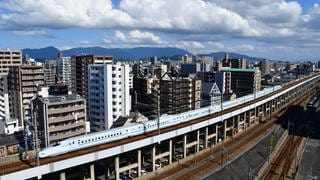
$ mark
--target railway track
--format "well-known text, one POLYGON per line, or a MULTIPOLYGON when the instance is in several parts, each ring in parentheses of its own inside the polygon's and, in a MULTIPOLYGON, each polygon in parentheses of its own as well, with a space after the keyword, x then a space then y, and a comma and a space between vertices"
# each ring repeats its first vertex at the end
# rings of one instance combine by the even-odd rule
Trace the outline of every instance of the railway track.
MULTIPOLYGON (((221 144, 216 146, 209 152, 202 153, 193 159, 187 161, 179 166, 173 168, 162 173, 158 174, 152 178, 148 177, 148 179, 198 179, 203 176, 210 173, 215 170, 221 167, 222 157, 221 144)), ((224 144, 225 149, 224 164, 227 164, 229 160, 231 160, 237 157, 254 145, 254 144, 265 136, 267 131, 271 132, 277 128, 280 123, 278 117, 282 116, 285 112, 285 107, 282 109, 278 110, 278 112, 272 115, 269 121, 263 126, 259 126, 259 124, 254 125, 248 132, 246 136, 244 132, 238 135, 237 139, 231 139, 224 144)), ((289 112, 286 116, 281 118, 283 122, 286 118, 294 116, 289 112)), ((296 104, 301 104, 306 95, 305 94, 300 98, 301 100, 296 104)))
POLYGON ((295 170, 298 159, 299 149, 304 142, 307 136, 307 128, 304 124, 308 124, 309 119, 307 114, 303 111, 301 112, 297 112, 301 114, 293 115, 295 123, 293 126, 289 126, 289 130, 288 135, 281 148, 278 152, 275 157, 271 162, 269 168, 263 174, 262 179, 270 180, 271 179, 294 179, 295 170))
MULTIPOLYGON (((122 145, 131 142, 139 140, 157 135, 158 131, 152 131, 152 132, 124 139, 109 143, 96 146, 80 150, 64 154, 59 156, 42 159, 40 159, 40 165, 46 164, 66 159, 98 151, 122 145)), ((26 161, 20 161, 9 164, 1 165, 0 168, 0 172, 2 175, 14 172, 33 167, 37 166, 37 161, 34 157, 26 161)), ((224 110, 224 113, 226 113, 234 111, 250 105, 254 103, 262 100, 272 96, 280 92, 300 83, 303 81, 313 77, 313 76, 307 78, 298 80, 286 85, 282 88, 276 91, 269 94, 256 99, 252 101, 248 102, 236 107, 234 107, 224 110)), ((219 112, 191 121, 182 123, 177 125, 161 129, 161 133, 165 133, 170 131, 188 126, 207 120, 207 119, 217 117, 221 115, 220 112, 219 112)))

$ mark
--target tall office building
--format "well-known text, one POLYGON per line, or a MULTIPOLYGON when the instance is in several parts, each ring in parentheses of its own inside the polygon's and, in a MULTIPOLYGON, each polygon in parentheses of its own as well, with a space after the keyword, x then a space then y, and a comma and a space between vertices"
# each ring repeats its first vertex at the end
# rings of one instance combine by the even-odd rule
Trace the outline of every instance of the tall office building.
POLYGON ((266 74, 270 74, 271 66, 271 62, 265 59, 264 58, 261 62, 260 60, 260 67, 261 73, 262 75, 266 74))
POLYGON ((39 87, 45 87, 44 68, 42 65, 23 65, 19 66, 10 68, 8 76, 8 87, 9 95, 10 117, 19 119, 19 126, 23 126, 23 120, 30 117, 30 113, 29 109, 30 101, 34 96, 37 92, 39 87))
POLYGON ((71 57, 61 57, 57 59, 57 74, 58 82, 61 82, 66 85, 71 86, 71 57))
POLYGON ((129 93, 130 85, 132 80, 129 75, 130 70, 128 64, 116 63, 118 64, 99 64, 89 65, 88 91, 89 97, 88 96, 89 102, 88 104, 89 108, 89 115, 91 130, 94 131, 99 131, 103 130, 108 129, 112 126, 113 122, 117 120, 121 116, 125 117, 129 115, 131 108, 131 97, 129 93))
POLYGON ((40 140, 40 147, 48 147, 54 145, 58 142, 68 138, 84 134, 86 133, 86 104, 85 100, 78 95, 73 94, 71 95, 63 95, 43 97, 39 96, 32 101, 32 105, 33 111, 36 115, 32 120, 32 124, 37 124, 38 136, 40 140))
POLYGON ((21 65, 22 63, 22 53, 21 51, 5 50, 0 50, 0 73, 8 73, 10 67, 16 67, 21 65))
POLYGON ((189 78, 172 77, 167 72, 160 80, 160 110, 161 114, 175 114, 188 111, 194 109, 200 108, 201 94, 201 80, 189 78))

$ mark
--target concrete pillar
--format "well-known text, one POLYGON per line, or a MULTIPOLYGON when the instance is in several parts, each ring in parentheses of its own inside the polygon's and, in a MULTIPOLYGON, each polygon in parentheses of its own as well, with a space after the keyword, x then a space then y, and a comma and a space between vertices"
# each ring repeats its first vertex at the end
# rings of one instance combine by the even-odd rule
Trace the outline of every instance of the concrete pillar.
POLYGON ((142 165, 141 160, 141 151, 140 148, 137 152, 137 159, 138 163, 137 161, 138 165, 138 172, 137 172, 139 177, 140 175, 141 177, 141 163, 142 165))
POLYGON ((248 123, 248 127, 252 126, 251 125, 251 114, 250 110, 245 113, 247 114, 248 112, 247 119, 248 123))
POLYGON ((91 164, 90 165, 90 180, 95 180, 95 174, 94 167, 94 163, 93 163, 91 164))
POLYGON ((65 171, 60 172, 60 173, 59 177, 60 175, 60 180, 66 180, 66 176, 65 171))
POLYGON ((215 127, 216 125, 216 133, 215 131, 216 135, 215 140, 215 144, 217 144, 218 138, 218 125, 216 123, 215 127))
POLYGON ((172 157, 173 159, 172 154, 172 140, 169 140, 169 164, 173 163, 172 162, 172 157))
POLYGON ((156 154, 155 145, 153 145, 152 150, 151 156, 153 157, 151 157, 152 163, 152 171, 155 171, 155 159, 156 161, 155 157, 156 159, 156 154))
POLYGON ((119 156, 116 156, 115 159, 115 177, 117 180, 120 179, 119 164, 119 156))
POLYGON ((183 156, 185 159, 186 155, 186 150, 187 138, 186 133, 183 137, 183 142, 184 156, 183 156))
POLYGON ((204 147, 207 148, 208 146, 208 127, 205 127, 204 138, 204 147))
POLYGON ((224 131, 223 135, 223 139, 226 139, 226 134, 227 124, 227 120, 228 119, 224 120, 223 125, 223 133, 224 131))
POLYGON ((237 132, 239 132, 240 116, 241 115, 238 115, 235 117, 237 122, 236 124, 237 132))
POLYGON ((199 131, 201 130, 197 130, 197 145, 196 152, 199 152, 200 138, 200 132, 199 131))
POLYGON ((106 165, 105 169, 106 167, 105 172, 105 180, 106 178, 107 180, 110 175, 110 170, 107 163, 106 165))

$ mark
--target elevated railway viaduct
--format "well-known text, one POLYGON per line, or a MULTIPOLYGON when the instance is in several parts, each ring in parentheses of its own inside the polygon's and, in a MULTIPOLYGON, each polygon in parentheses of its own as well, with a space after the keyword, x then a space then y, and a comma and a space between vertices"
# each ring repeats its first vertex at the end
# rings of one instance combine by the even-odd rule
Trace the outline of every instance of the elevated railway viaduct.
MULTIPOLYGON (((146 171, 155 171, 162 166, 170 164, 192 155, 204 149, 215 146, 227 139, 231 138, 241 132, 246 132, 247 128, 255 126, 259 126, 259 122, 266 120, 274 113, 284 110, 296 102, 313 94, 318 86, 320 78, 319 73, 314 75, 299 79, 285 85, 280 88, 274 88, 257 98, 247 101, 243 99, 237 99, 239 105, 232 107, 228 107, 228 103, 224 104, 222 111, 190 121, 173 126, 161 129, 160 134, 156 131, 128 138, 105 144, 67 153, 59 156, 37 160, 36 158, 32 158, 26 162, 21 161, 13 163, 1 165, 1 175, 0 180, 7 179, 16 179, 41 178, 45 179, 58 176, 61 180, 68 179, 72 176, 72 172, 76 171, 80 172, 76 176, 86 179, 95 179, 99 166, 102 170, 106 178, 112 178, 119 179, 123 175, 132 175, 141 176, 146 171)), ((230 104, 235 103, 230 100, 230 104)))

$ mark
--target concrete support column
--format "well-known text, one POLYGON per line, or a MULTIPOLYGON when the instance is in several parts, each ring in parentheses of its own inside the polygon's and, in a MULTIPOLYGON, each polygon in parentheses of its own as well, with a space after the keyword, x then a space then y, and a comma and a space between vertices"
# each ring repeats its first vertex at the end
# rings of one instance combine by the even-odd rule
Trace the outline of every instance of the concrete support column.
POLYGON ((156 156, 155 145, 153 145, 152 150, 151 156, 152 164, 152 171, 155 171, 155 162, 156 158, 155 160, 156 156))
POLYGON ((239 131, 240 117, 240 115, 236 115, 238 116, 235 116, 236 122, 237 120, 236 124, 237 134, 239 131))
POLYGON ((93 163, 91 164, 90 165, 90 180, 95 180, 95 174, 94 167, 94 163, 93 163))
POLYGON ((218 125, 216 123, 215 127, 216 125, 216 133, 215 144, 217 144, 218 138, 218 125))
POLYGON ((172 148, 172 140, 169 140, 169 164, 173 163, 172 162, 172 157, 173 159, 172 155, 172 151, 173 153, 172 148))
POLYGON ((233 116, 232 119, 232 138, 235 134, 236 124, 237 123, 236 120, 235 116, 233 116))
POLYGON ((60 172, 60 176, 59 174, 60 180, 66 180, 66 176, 65 171, 60 172))
POLYGON ((243 113, 243 114, 245 125, 245 127, 249 126, 247 124, 247 119, 246 112, 243 113))
POLYGON ((107 180, 110 175, 110 170, 107 163, 106 165, 105 169, 106 167, 105 172, 105 180, 106 178, 107 180))
POLYGON ((208 127, 205 127, 204 136, 204 147, 207 148, 208 146, 208 127))
POLYGON ((137 159, 138 163, 137 161, 138 165, 138 171, 137 174, 138 172, 138 177, 141 176, 141 163, 142 165, 141 160, 141 151, 140 148, 137 152, 137 159))
POLYGON ((227 120, 228 119, 224 120, 223 125, 223 133, 224 131, 223 135, 223 139, 226 139, 226 134, 227 124, 227 120))
POLYGON ((199 131, 201 130, 197 130, 197 145, 196 152, 199 152, 200 138, 200 132, 199 131))
POLYGON ((186 146, 187 142, 187 138, 186 133, 183 137, 183 142, 184 156, 183 156, 185 159, 186 155, 186 150, 187 150, 186 146))
POLYGON ((117 180, 120 179, 119 164, 119 156, 116 156, 115 159, 115 177, 117 180))

